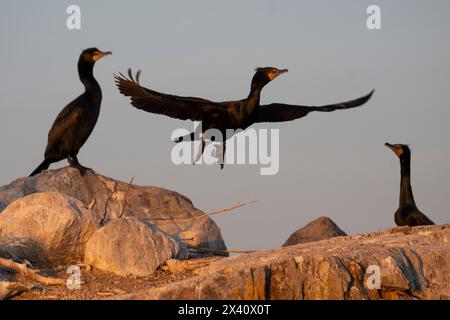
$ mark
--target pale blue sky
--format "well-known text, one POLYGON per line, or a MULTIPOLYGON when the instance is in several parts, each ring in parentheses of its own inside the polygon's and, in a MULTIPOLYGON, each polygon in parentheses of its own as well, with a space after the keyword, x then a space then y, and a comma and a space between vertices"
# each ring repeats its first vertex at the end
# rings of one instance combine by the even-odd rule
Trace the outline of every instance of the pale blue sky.
POLYGON ((104 98, 99 123, 79 156, 80 162, 106 175, 127 181, 135 175, 137 184, 159 186, 175 190, 191 198, 198 208, 207 211, 228 207, 238 201, 259 201, 234 213, 213 218, 221 228, 227 245, 234 249, 258 249, 280 246, 293 231, 319 216, 329 216, 348 233, 373 231, 394 226, 393 216, 398 204, 399 180, 399 162, 383 145, 386 141, 412 144, 413 155, 413 186, 418 206, 437 223, 449 222, 450 166, 450 89, 449 1, 357 1, 353 0, 331 1, 126 1, 8 1, 3 1, 0 15, 1 63, 0 98, 0 142, 1 152, 0 184, 6 184, 16 178, 28 175, 42 160, 48 130, 59 111, 83 91, 76 72, 76 63, 81 49, 93 46, 113 51, 113 55, 96 64, 95 75, 103 89, 104 98), (170 133, 178 127, 192 128, 192 123, 136 111, 114 86, 112 74, 131 67, 143 70, 141 83, 158 91, 221 100, 240 99, 248 94, 254 67, 269 65, 290 70, 263 90, 262 101, 317 105, 355 98, 374 88, 378 91, 368 105, 359 109, 328 114, 314 114, 294 122, 260 126, 267 128, 280 128, 280 172, 274 176, 259 176, 259 166, 228 166, 222 171, 215 166, 174 166, 170 160, 170 133), (82 9, 82 31, 70 31, 65 27, 66 7, 77 3, 82 9), (366 7, 371 4, 381 5, 383 30, 369 31, 366 27, 366 7))

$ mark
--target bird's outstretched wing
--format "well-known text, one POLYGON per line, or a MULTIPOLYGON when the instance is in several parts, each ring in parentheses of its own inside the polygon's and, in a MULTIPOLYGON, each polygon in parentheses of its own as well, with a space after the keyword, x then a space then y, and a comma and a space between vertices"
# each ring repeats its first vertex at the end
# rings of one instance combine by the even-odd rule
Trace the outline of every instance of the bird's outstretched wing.
POLYGON ((370 99, 374 92, 374 90, 365 96, 350 101, 334 104, 317 107, 311 106, 289 105, 287 104, 275 103, 267 105, 262 105, 257 109, 256 118, 256 122, 281 122, 294 120, 305 116, 309 113, 314 111, 325 112, 331 112, 336 110, 354 108, 362 105, 370 99))
POLYGON ((149 112, 163 115, 182 120, 188 120, 199 121, 219 116, 224 109, 219 103, 204 99, 192 97, 183 97, 161 93, 140 86, 139 81, 140 71, 136 72, 136 77, 133 77, 131 69, 128 69, 128 78, 122 74, 115 75, 116 84, 122 94, 131 98, 131 102, 134 107, 149 112))

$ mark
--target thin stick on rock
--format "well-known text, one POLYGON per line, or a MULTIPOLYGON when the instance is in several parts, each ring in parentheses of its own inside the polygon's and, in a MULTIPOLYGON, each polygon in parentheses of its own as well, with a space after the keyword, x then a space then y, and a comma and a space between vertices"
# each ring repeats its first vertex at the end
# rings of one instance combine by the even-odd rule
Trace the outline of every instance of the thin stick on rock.
POLYGON ((257 200, 246 203, 239 203, 231 207, 219 210, 212 212, 202 214, 198 216, 194 216, 189 218, 156 218, 146 219, 144 220, 155 221, 162 221, 160 222, 152 222, 156 225, 159 225, 175 223, 183 223, 192 221, 192 220, 204 218, 204 217, 232 211, 239 208, 243 207, 247 205, 256 203, 258 201, 255 201, 257 200))
POLYGON ((0 281, 0 300, 6 300, 18 295, 19 295, 24 292, 29 291, 35 288, 35 285, 29 284, 23 284, 16 282, 10 282, 0 281))
POLYGON ((39 270, 35 270, 31 269, 25 264, 18 263, 8 259, 0 258, 0 265, 13 270, 17 271, 35 281, 44 285, 65 285, 67 280, 51 277, 46 277, 38 274, 39 270))
POLYGON ((213 253, 226 255, 224 254, 229 253, 235 253, 246 254, 255 252, 258 250, 229 250, 215 249, 198 247, 191 245, 187 245, 188 248, 202 252, 208 252, 213 253))

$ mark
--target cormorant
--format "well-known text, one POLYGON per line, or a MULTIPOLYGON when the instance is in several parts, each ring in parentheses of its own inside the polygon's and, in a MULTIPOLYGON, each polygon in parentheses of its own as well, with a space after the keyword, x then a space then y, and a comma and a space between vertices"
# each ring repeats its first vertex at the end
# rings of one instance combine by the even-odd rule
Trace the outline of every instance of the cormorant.
MULTIPOLYGON (((250 92, 247 98, 237 101, 215 102, 201 98, 189 97, 183 97, 161 93, 142 87, 139 82, 140 70, 134 78, 131 69, 128 70, 128 78, 121 74, 115 76, 117 86, 123 95, 131 97, 131 102, 134 107, 145 111, 183 120, 202 121, 202 132, 200 136, 202 154, 205 146, 204 132, 209 129, 217 129, 222 133, 222 137, 226 137, 226 129, 240 129, 244 130, 255 123, 266 122, 278 122, 289 121, 304 117, 311 111, 329 112, 339 109, 345 109, 357 107, 367 102, 370 98, 374 91, 363 97, 346 102, 318 107, 313 107, 275 103, 267 105, 260 105, 260 95, 263 87, 280 75, 287 72, 287 68, 282 70, 272 67, 257 68, 252 80, 250 92)), ((186 138, 194 141, 195 133, 180 138, 176 142, 182 141, 186 138)), ((223 141, 223 160, 225 156, 225 141, 223 141)))
POLYGON ((410 226, 431 225, 435 224, 428 217, 418 210, 413 195, 410 176, 410 169, 411 151, 407 145, 399 144, 392 145, 386 142, 385 146, 389 148, 399 157, 401 166, 401 179, 400 196, 399 207, 395 214, 395 221, 398 226, 410 226))
POLYGON ((77 167, 83 175, 85 170, 78 161, 77 156, 78 152, 90 135, 96 124, 99 115, 102 97, 102 92, 100 86, 93 75, 93 70, 95 63, 100 59, 113 53, 109 52, 103 52, 95 48, 90 48, 83 51, 79 57, 78 68, 79 77, 85 88, 85 92, 66 106, 59 114, 53 124, 48 136, 48 143, 45 152, 45 159, 33 172, 30 176, 35 175, 48 168, 50 164, 67 158, 71 166, 77 167))

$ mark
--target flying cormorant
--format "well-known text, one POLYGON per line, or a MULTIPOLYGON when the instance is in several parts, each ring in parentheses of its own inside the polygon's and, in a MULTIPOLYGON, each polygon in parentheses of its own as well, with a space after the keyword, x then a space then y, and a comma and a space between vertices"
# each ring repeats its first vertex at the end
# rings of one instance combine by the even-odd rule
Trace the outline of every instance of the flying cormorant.
MULTIPOLYGON (((287 72, 287 68, 282 70, 272 67, 257 68, 252 80, 250 92, 247 98, 237 101, 215 102, 201 98, 189 97, 183 97, 161 93, 140 86, 139 82, 140 70, 134 78, 130 68, 126 78, 123 74, 115 75, 116 83, 120 91, 123 95, 131 97, 131 102, 134 107, 145 111, 183 120, 202 121, 202 132, 200 136, 202 154, 205 146, 204 132, 209 129, 217 129, 222 133, 222 137, 226 137, 226 129, 240 129, 244 130, 255 123, 266 122, 278 122, 289 121, 303 117, 312 111, 329 112, 339 109, 346 109, 361 106, 369 100, 374 91, 363 97, 350 101, 318 107, 313 107, 275 103, 267 105, 260 105, 260 94, 263 87, 280 75, 287 72)), ((195 133, 176 139, 176 143, 186 138, 190 140, 195 140, 195 133)), ((225 156, 225 141, 223 141, 223 160, 225 156)))
POLYGON ((77 156, 78 152, 90 135, 94 128, 99 115, 102 97, 102 92, 100 86, 93 75, 93 69, 96 62, 100 59, 113 53, 109 52, 103 52, 95 48, 90 48, 83 51, 79 57, 78 66, 79 77, 85 88, 85 92, 66 106, 59 114, 53 124, 48 136, 48 141, 45 153, 45 159, 33 172, 30 176, 35 175, 48 168, 50 164, 67 158, 71 166, 77 167, 83 175, 85 170, 78 161, 77 156))
POLYGON ((418 210, 413 195, 410 176, 410 169, 411 151, 407 145, 399 144, 392 145, 386 142, 385 146, 389 148, 399 157, 401 166, 401 179, 400 196, 399 207, 395 214, 395 221, 398 226, 410 226, 431 225, 435 224, 428 217, 418 210))

